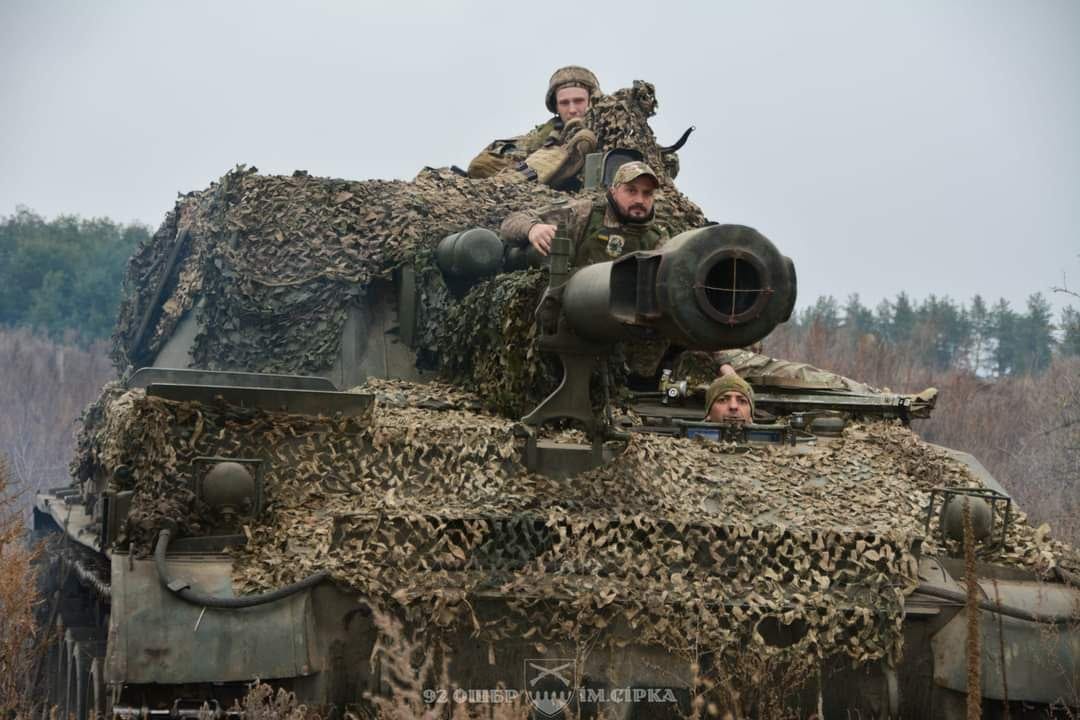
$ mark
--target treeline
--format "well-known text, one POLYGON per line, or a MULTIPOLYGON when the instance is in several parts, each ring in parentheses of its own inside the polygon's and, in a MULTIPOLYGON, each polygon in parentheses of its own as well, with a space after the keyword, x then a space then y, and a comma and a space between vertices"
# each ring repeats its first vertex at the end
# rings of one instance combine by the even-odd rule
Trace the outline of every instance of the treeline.
POLYGON ((104 218, 86 220, 73 216, 61 216, 49 221, 21 206, 13 215, 0 218, 0 326, 32 328, 55 339, 67 338, 84 345, 111 334, 121 294, 121 284, 126 261, 138 243, 150 237, 150 229, 140 225, 121 225, 104 218))
POLYGON ((931 296, 920 302, 901 292, 894 300, 885 300, 872 309, 862 304, 858 295, 853 293, 842 306, 833 296, 819 297, 815 304, 802 309, 789 325, 796 334, 808 332, 813 327, 830 332, 840 330, 851 346, 858 342, 872 341, 911 350, 929 367, 938 370, 968 370, 981 377, 1006 377, 1041 373, 1049 367, 1054 356, 1080 357, 1080 313, 1071 306, 1065 308, 1055 324, 1049 301, 1039 292, 1028 297, 1025 310, 1016 310, 1002 298, 992 305, 976 294, 967 305, 946 297, 931 296))

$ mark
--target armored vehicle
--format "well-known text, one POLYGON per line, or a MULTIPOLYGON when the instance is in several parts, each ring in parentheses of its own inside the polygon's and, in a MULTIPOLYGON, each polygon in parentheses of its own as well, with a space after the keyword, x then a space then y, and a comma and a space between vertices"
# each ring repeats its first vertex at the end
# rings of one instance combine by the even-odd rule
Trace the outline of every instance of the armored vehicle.
MULTIPOLYGON (((46 664, 49 696, 65 714, 171 718, 229 714, 256 678, 288 689, 327 716, 485 715, 552 717, 810 716, 959 717, 978 699, 987 717, 1076 712, 1080 655, 1076 552, 1030 527, 1004 491, 971 456, 922 443, 907 427, 917 408, 911 396, 852 393, 758 377, 756 422, 738 426, 703 422, 702 381, 682 358, 755 343, 788 317, 795 301, 795 268, 766 237, 746 226, 712 224, 663 176, 657 218, 671 237, 661 248, 581 268, 569 268, 569 240, 560 236, 546 265, 506 251, 491 231, 506 213, 563 197, 541 186, 425 168, 411 183, 268 176, 240 167, 206 190, 185 196, 131 261, 113 351, 121 375, 86 413, 71 484, 36 500, 35 528, 55 549, 47 579, 54 644, 46 664)), ((646 119, 656 103, 648 85, 598 100, 593 121, 605 153, 589 160, 585 190, 603 198, 602 181, 628 156, 664 166, 646 119)))

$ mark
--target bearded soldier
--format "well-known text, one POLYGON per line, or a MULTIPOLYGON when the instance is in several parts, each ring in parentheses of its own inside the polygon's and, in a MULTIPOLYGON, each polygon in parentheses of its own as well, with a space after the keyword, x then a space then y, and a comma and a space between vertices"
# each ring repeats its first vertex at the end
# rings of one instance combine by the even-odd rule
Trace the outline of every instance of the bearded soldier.
POLYGON ((499 174, 521 181, 537 181, 559 189, 574 189, 577 174, 583 165, 585 156, 596 149, 597 141, 595 134, 585 126, 583 120, 594 96, 599 94, 598 81, 592 72, 582 67, 568 66, 559 69, 551 77, 546 97, 546 107, 555 116, 524 135, 494 141, 470 162, 468 169, 469 177, 484 178, 499 174))
POLYGON ((661 230, 654 226, 654 196, 660 181, 654 171, 644 162, 634 161, 620 166, 614 177, 611 188, 605 196, 597 199, 583 198, 559 202, 538 210, 513 212, 502 223, 499 234, 508 246, 522 248, 530 244, 540 255, 548 256, 558 226, 563 225, 572 242, 572 266, 577 267, 612 260, 630 252, 655 249, 665 237, 661 230))

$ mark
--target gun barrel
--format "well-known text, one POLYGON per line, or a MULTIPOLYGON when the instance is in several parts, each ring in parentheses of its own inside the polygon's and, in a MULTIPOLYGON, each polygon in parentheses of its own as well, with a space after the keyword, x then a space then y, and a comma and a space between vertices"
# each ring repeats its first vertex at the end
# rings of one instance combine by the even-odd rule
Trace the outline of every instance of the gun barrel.
POLYGON ((793 262, 755 229, 738 225, 712 225, 679 234, 658 251, 634 253, 614 261, 591 265, 576 272, 567 283, 562 300, 563 314, 576 335, 599 344, 630 340, 658 333, 689 349, 712 350, 747 346, 767 336, 777 325, 789 319, 795 303, 797 283, 793 262))

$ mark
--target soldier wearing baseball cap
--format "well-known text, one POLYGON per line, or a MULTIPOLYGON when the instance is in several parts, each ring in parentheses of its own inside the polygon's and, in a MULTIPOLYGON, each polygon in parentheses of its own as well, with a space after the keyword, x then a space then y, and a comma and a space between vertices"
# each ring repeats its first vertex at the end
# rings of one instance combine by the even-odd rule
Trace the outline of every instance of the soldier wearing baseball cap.
POLYGON ((566 66, 555 71, 550 79, 545 98, 545 106, 555 116, 523 135, 494 141, 471 161, 468 170, 469 177, 482 178, 500 174, 515 180, 540 182, 559 189, 577 189, 577 175, 584 163, 585 155, 596 150, 597 142, 595 135, 583 122, 593 99, 600 93, 598 81, 590 70, 577 66, 566 66))
POLYGON ((597 199, 583 198, 559 202, 540 209, 514 212, 501 224, 500 235, 507 246, 525 248, 531 246, 541 255, 548 255, 558 226, 563 225, 574 245, 572 264, 576 267, 612 260, 631 252, 654 249, 666 239, 665 233, 654 224, 654 201, 659 182, 657 174, 644 162, 634 161, 623 164, 615 173, 611 187, 605 195, 597 199))
POLYGON ((620 166, 617 170, 612 181, 612 188, 632 182, 638 178, 644 176, 651 178, 655 187, 659 186, 659 179, 647 163, 640 161, 630 161, 620 166))

